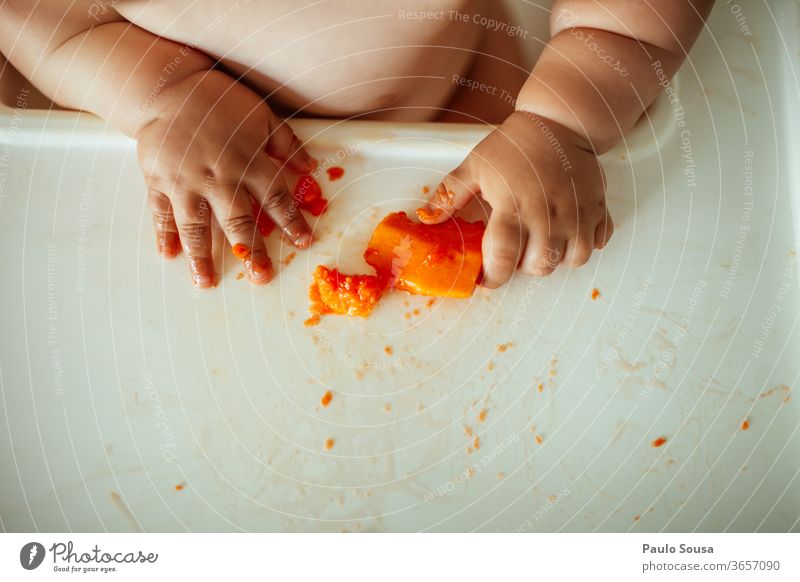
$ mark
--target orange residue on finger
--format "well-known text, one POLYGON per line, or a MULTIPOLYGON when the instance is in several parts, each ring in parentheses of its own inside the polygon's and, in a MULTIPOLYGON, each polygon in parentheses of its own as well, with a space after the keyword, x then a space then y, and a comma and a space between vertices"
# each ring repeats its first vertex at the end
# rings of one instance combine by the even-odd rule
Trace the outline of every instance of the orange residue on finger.
POLYGON ((452 206, 455 196, 454 192, 447 189, 444 185, 440 183, 437 187, 436 193, 438 198, 440 202, 445 203, 452 206))
POLYGON ((482 409, 479 414, 478 417, 479 422, 483 422, 486 420, 488 413, 487 409, 482 409))
POLYGON ((327 390, 321 398, 320 402, 323 407, 327 407, 331 402, 333 397, 333 394, 331 390, 327 390))
POLYGON ((239 259, 244 260, 248 259, 251 255, 252 251, 251 247, 241 243, 235 243, 232 248, 232 252, 235 257, 239 259))
POLYGON ((593 288, 591 294, 591 296, 592 300, 596 300, 600 295, 600 291, 596 288, 593 288))
POLYGON ((320 216, 327 208, 328 201, 323 197, 321 189, 317 181, 310 175, 302 175, 295 186, 294 197, 300 208, 306 210, 315 216, 320 216))
POLYGON ((325 443, 324 446, 325 450, 331 450, 335 444, 335 440, 332 438, 328 438, 325 443))
POLYGON ((536 435, 535 437, 535 441, 537 444, 541 444, 543 443, 543 439, 540 435, 536 435))
POLYGON ((656 448, 660 447, 666 443, 667 442, 667 438, 663 436, 661 436, 654 440, 651 444, 652 446, 656 448))
POLYGON ((296 256, 296 252, 291 252, 293 253, 288 254, 285 258, 281 260, 281 263, 285 266, 289 266, 296 256))
POLYGON ((344 169, 338 166, 334 166, 327 169, 328 177, 330 181, 335 181, 341 178, 344 174, 344 169))
POLYGON ((387 345, 384 349, 384 351, 387 355, 391 355, 393 354, 393 350, 392 346, 387 345))
POLYGON ((513 346, 513 342, 506 342, 508 343, 499 344, 497 347, 497 351, 503 353, 501 352, 505 352, 508 349, 513 346))
POLYGON ((236 276, 236 280, 240 280, 243 279, 244 275, 244 273, 243 272, 239 272, 236 276))
POLYGON ((438 207, 421 207, 416 210, 416 215, 421 221, 426 223, 438 221, 442 217, 443 213, 442 209, 438 207))
POLYGON ((750 425, 749 421, 750 420, 746 419, 742 421, 740 428, 744 431, 749 429, 750 425))
POLYGON ((182 491, 185 487, 185 485, 183 484, 176 484, 174 487, 175 491, 182 491))

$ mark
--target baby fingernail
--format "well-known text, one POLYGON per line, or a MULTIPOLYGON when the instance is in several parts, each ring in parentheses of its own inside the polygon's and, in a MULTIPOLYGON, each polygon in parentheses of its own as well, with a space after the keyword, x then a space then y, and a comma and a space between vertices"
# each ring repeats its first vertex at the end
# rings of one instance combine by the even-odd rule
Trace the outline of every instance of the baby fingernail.
POLYGON ((295 239, 294 243, 296 247, 303 249, 310 247, 312 240, 312 235, 309 233, 305 233, 300 235, 295 239))
POLYGON ((212 287, 215 283, 215 277, 213 263, 210 258, 192 258, 190 261, 190 269, 192 278, 192 282, 194 286, 202 288, 212 287))
POLYGON ((256 253, 252 255, 249 267, 249 274, 251 282, 257 284, 263 284, 269 282, 274 276, 275 272, 270 259, 264 254, 256 253))

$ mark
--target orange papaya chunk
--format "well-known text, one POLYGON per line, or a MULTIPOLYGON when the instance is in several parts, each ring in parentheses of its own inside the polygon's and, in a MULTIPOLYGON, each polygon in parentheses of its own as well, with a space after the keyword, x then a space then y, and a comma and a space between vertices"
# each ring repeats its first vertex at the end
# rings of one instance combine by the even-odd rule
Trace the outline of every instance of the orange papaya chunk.
POLYGON ((313 317, 328 314, 340 314, 367 317, 380 299, 386 286, 386 281, 379 277, 371 275, 346 275, 341 273, 336 269, 330 269, 321 265, 316 268, 314 275, 314 280, 309 291, 309 298, 311 302, 310 311, 313 317))
POLYGON ((365 261, 376 269, 379 276, 387 279, 391 286, 410 293, 431 296, 463 298, 471 296, 481 271, 482 263, 481 243, 485 228, 482 222, 468 222, 460 218, 452 218, 442 223, 431 225, 413 222, 403 211, 387 215, 376 228, 364 254, 365 261))

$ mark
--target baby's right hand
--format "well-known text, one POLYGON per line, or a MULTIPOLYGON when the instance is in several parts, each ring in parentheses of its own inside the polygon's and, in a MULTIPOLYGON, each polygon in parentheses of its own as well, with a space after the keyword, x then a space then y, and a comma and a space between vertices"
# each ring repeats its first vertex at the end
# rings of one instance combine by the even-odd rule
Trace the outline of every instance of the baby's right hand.
POLYGON ((316 168, 316 161, 308 155, 288 125, 276 117, 260 97, 224 73, 212 70, 198 73, 164 89, 153 106, 158 113, 138 134, 138 158, 147 181, 149 206, 153 216, 159 252, 169 258, 176 256, 182 247, 187 255, 193 284, 198 287, 212 287, 216 282, 211 243, 211 212, 222 228, 229 242, 243 261, 253 284, 264 284, 273 277, 274 271, 253 216, 251 197, 299 249, 311 245, 312 234, 274 160, 285 163, 289 170, 305 174, 316 168))

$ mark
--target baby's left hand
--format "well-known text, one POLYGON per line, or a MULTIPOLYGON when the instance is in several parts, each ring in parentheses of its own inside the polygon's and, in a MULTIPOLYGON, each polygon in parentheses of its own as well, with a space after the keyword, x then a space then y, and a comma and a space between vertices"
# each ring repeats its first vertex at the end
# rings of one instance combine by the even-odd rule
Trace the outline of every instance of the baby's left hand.
POLYGON ((491 288, 498 287, 507 281, 518 266, 527 274, 542 276, 551 273, 560 262, 579 267, 587 262, 593 250, 602 248, 613 234, 613 222, 606 207, 604 174, 596 155, 588 149, 580 136, 554 122, 527 112, 517 111, 475 147, 462 164, 446 176, 435 192, 427 212, 419 212, 420 218, 429 223, 440 222, 466 205, 474 196, 479 195, 493 208, 483 241, 484 285, 491 288))

